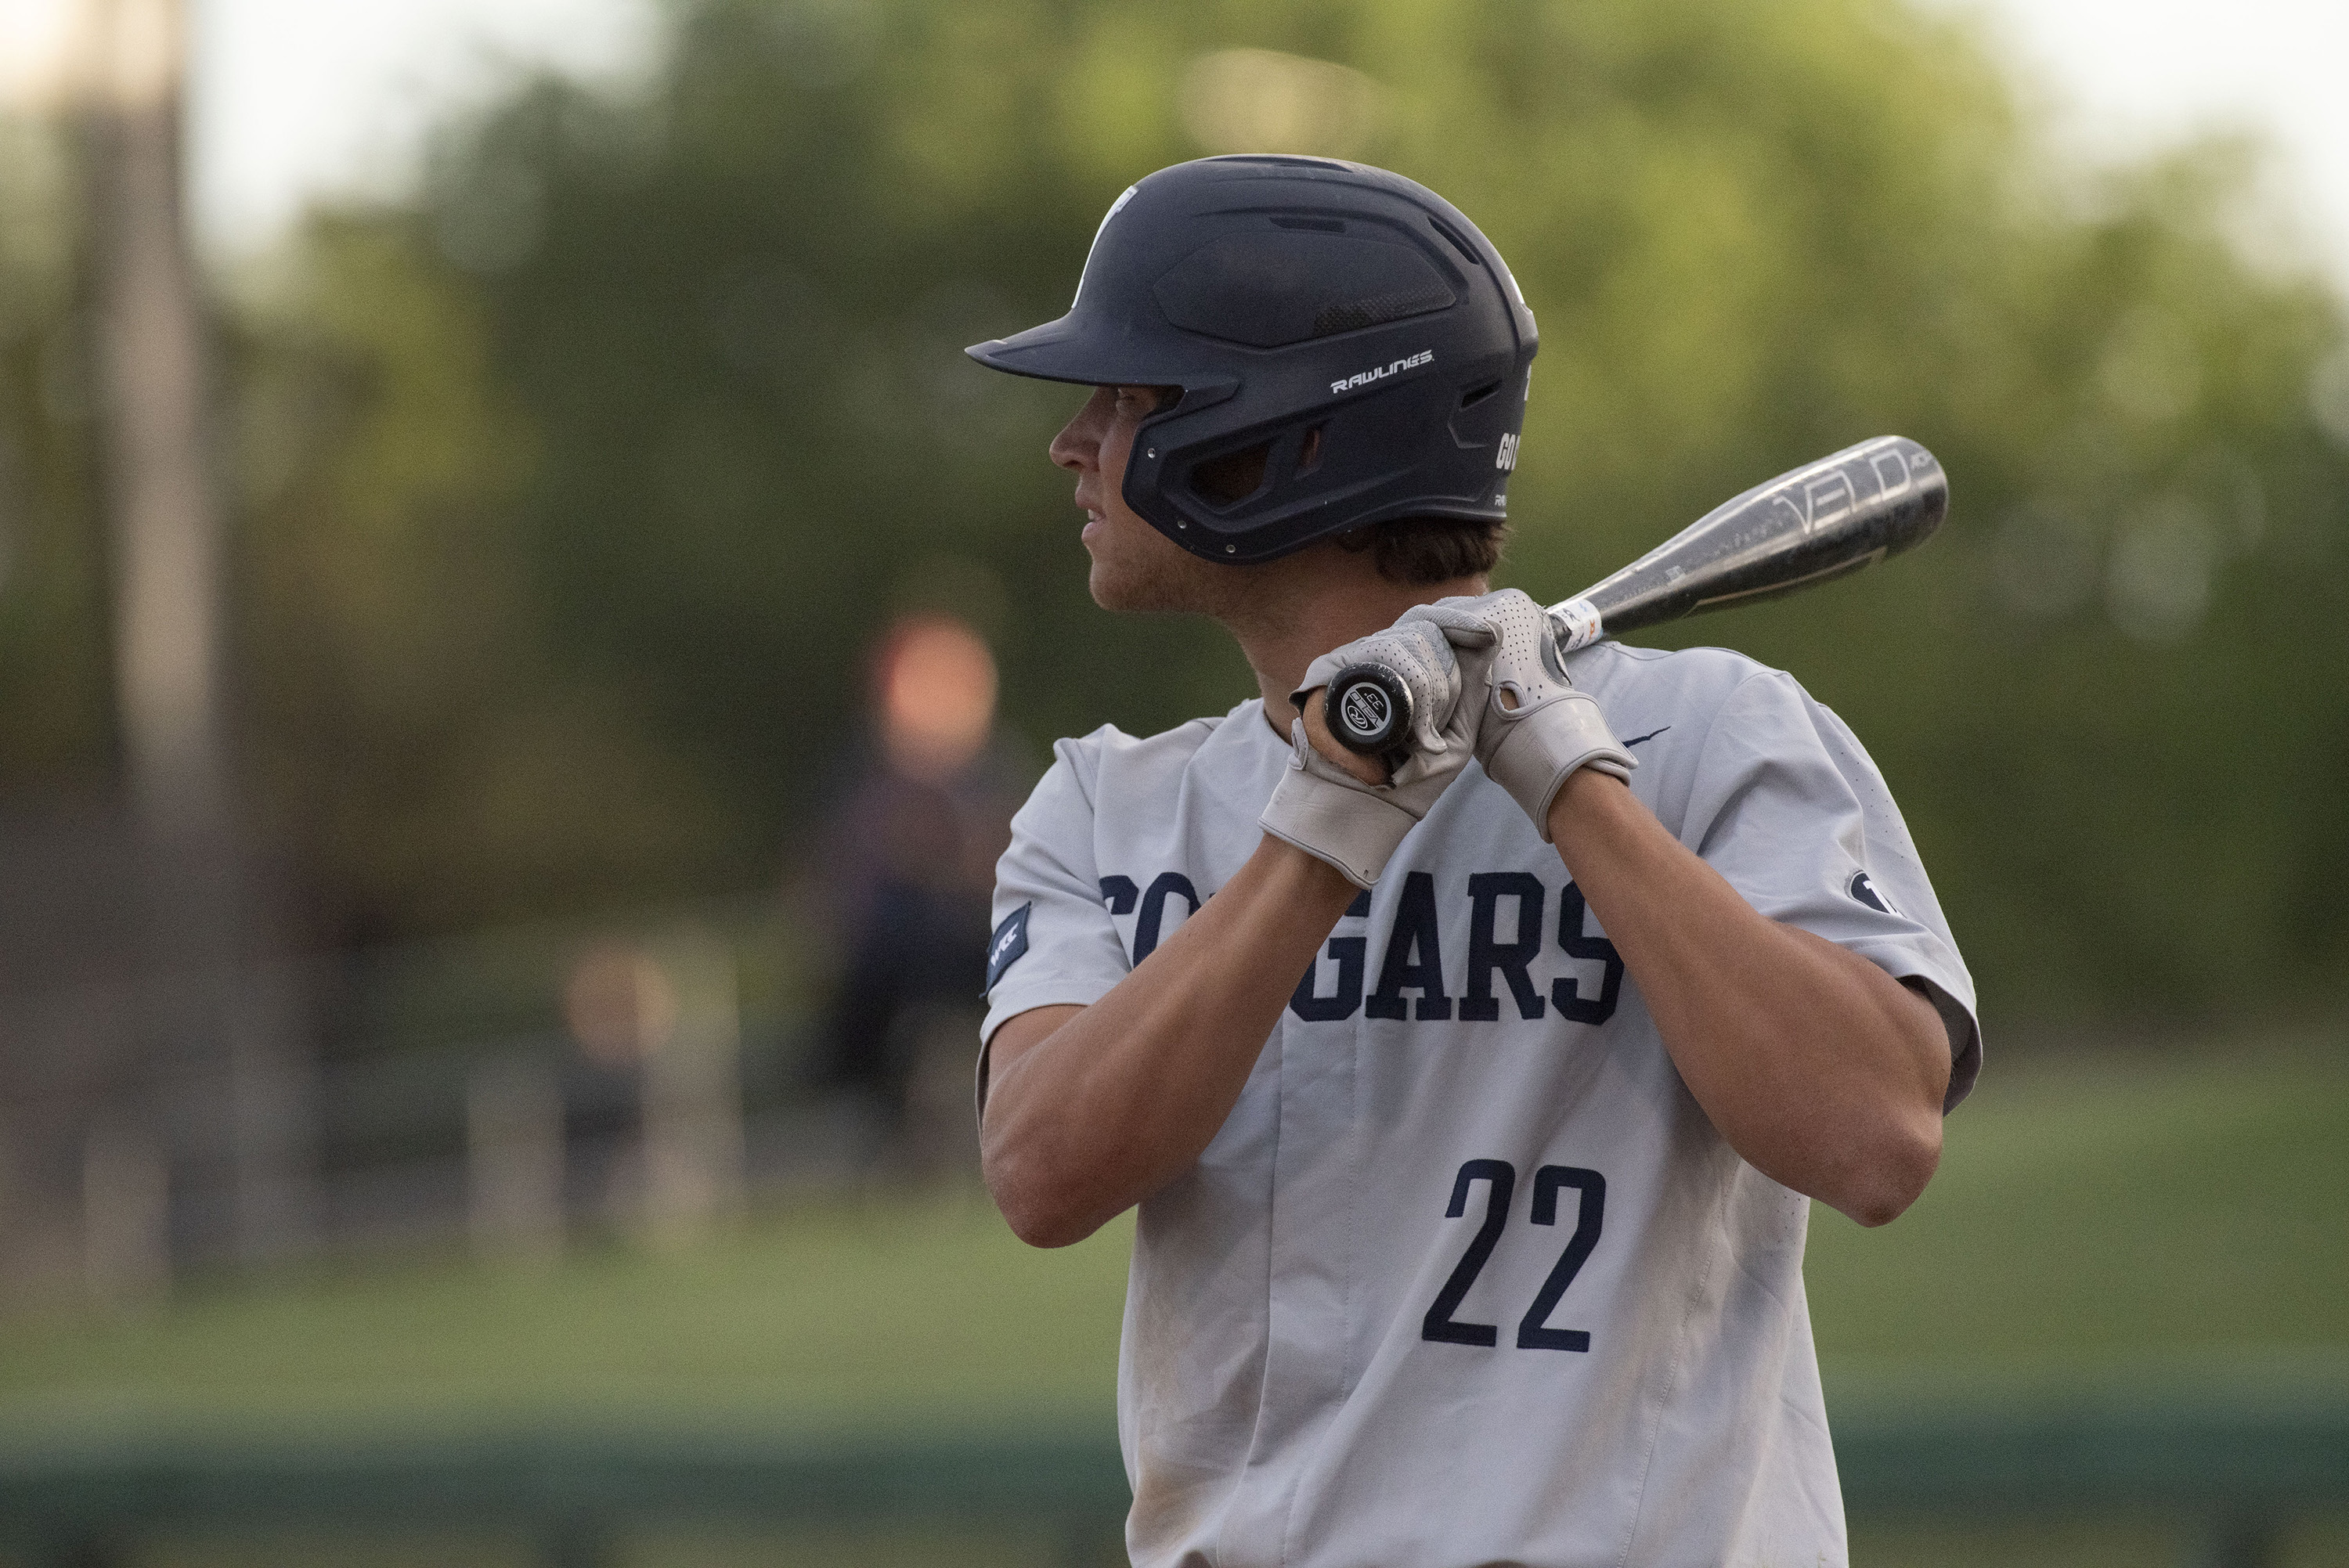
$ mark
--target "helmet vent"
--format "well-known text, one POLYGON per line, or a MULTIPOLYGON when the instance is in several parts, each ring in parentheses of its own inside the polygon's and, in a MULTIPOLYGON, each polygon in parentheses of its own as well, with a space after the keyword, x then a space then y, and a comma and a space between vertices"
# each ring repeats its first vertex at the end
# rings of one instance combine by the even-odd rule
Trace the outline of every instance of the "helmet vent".
POLYGON ((1272 442, 1268 440, 1200 461, 1190 471, 1190 488, 1208 503, 1221 510, 1246 500, 1263 489, 1272 442))
POLYGON ((1428 219, 1432 226, 1472 264, 1483 266, 1483 260, 1460 233, 1441 219, 1431 214, 1428 219))
POLYGON ((1442 309, 1454 304, 1455 297, 1447 287, 1431 290, 1379 294, 1353 302, 1322 307, 1313 317, 1313 336, 1318 337, 1364 328, 1442 309))
POLYGON ((1295 477, 1302 477, 1311 474, 1320 466, 1323 448, 1323 438, 1327 425, 1326 421, 1311 426, 1305 431, 1300 444, 1299 459, 1294 471, 1295 477))
POLYGON ((1502 383, 1496 380, 1468 391, 1463 397, 1459 406, 1464 410, 1475 407, 1498 391, 1502 383))

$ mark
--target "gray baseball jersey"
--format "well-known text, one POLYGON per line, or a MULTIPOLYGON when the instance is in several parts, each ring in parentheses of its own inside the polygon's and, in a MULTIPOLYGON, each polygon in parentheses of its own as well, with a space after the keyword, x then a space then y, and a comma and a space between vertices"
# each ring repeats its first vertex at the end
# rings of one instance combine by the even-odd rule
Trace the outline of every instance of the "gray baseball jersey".
MULTIPOLYGON (((1808 1201, 1754 1170, 1725 1144, 1681 1081, 1638 991, 1550 846, 1473 763, 1341 920, 1266 1044, 1235 1109, 1192 1170, 1140 1205, 1122 1339, 1120 1438, 1134 1494, 1127 1542, 1137 1565, 1317 1568, 1845 1563, 1845 1529, 1801 1277, 1808 1201)), ((1954 1106, 1980 1063, 1972 987, 1896 806, 1858 741, 1790 677, 1720 649, 1664 653, 1599 645, 1569 665, 1640 762, 1631 786, 1660 820, 1766 915, 1806 928, 1927 987, 1951 1032, 1954 1106)), ((986 1030, 1030 1007, 1097 1001, 1243 864, 1290 750, 1254 702, 1143 740, 1107 728, 1060 745, 999 864, 986 1030)))

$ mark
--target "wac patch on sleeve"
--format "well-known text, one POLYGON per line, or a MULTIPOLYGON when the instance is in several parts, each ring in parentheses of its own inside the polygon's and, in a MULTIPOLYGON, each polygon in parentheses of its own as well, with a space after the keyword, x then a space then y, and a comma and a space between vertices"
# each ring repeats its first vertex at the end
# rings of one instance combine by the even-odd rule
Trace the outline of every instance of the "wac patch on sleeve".
POLYGON ((1028 923, 1034 903, 1030 901, 1010 914, 996 929, 989 944, 986 977, 986 989, 991 990, 1009 966, 1028 952, 1028 923))

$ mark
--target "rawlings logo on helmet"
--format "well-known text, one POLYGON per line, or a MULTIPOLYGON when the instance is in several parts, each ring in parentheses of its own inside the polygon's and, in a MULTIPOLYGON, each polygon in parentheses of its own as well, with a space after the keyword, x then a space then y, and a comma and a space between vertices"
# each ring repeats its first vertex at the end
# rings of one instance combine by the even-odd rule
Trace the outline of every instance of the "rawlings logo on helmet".
POLYGON ((1386 366, 1359 372, 1350 377, 1332 381, 1330 387, 1331 394, 1340 394, 1357 387, 1433 362, 1433 351, 1430 349, 1392 362, 1386 366))

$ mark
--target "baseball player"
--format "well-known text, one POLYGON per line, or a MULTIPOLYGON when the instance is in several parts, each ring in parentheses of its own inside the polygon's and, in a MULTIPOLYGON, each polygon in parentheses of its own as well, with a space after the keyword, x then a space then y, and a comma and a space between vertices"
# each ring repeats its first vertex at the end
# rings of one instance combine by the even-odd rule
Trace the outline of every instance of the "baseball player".
POLYGON ((1227 713, 1141 739, 1110 727, 1060 744, 999 865, 979 1083, 986 1177, 1014 1231, 1036 1245, 1065 1245, 1138 1206, 1118 1389, 1136 1564, 1355 1568, 1845 1563, 1845 1531, 1800 1273, 1810 1198, 1875 1225, 1902 1212, 1936 1167, 1942 1116, 1971 1087, 1980 1057, 1971 985, 1899 812, 1859 742, 1788 676, 1716 648, 1662 653, 1600 644, 1561 663, 1530 599, 1488 593, 1537 340, 1535 322, 1495 249, 1461 212, 1413 181, 1360 165, 1287 156, 1196 160, 1148 176, 1111 206, 1066 316, 968 351, 989 366, 1094 388, 1050 452, 1075 477, 1094 598, 1109 609, 1206 613, 1237 638, 1261 689, 1227 713), (1375 762, 1331 742, 1318 696, 1339 668, 1368 655, 1408 675, 1418 719, 1408 748, 1375 762))

